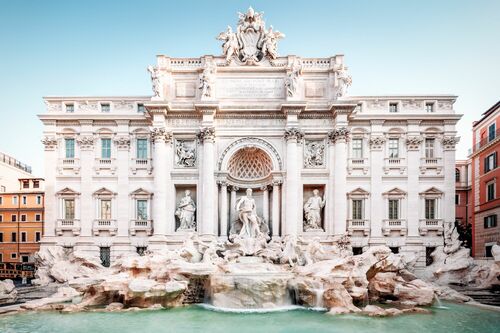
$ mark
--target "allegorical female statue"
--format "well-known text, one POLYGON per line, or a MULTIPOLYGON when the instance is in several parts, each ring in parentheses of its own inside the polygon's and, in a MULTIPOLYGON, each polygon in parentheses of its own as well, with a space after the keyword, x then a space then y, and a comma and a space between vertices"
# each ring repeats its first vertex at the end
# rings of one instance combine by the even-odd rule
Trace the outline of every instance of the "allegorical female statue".
POLYGON ((180 226, 179 226, 178 230, 194 230, 196 227, 195 216, 196 206, 194 202, 191 197, 191 193, 189 190, 185 190, 185 195, 180 201, 177 207, 175 214, 178 218, 180 222, 180 226))
POLYGON ((327 201, 319 196, 319 190, 315 189, 313 191, 313 196, 309 198, 305 205, 304 204, 305 218, 306 220, 304 226, 304 230, 315 230, 322 229, 321 224, 321 211, 327 201))

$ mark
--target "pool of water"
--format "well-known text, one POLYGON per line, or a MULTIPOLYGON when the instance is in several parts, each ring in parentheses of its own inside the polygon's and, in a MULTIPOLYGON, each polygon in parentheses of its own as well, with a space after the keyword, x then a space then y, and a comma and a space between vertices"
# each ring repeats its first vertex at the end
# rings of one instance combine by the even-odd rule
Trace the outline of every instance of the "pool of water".
POLYGON ((330 316, 320 312, 301 309, 293 309, 288 311, 268 313, 226 313, 207 309, 197 306, 164 310, 117 313, 88 313, 62 314, 53 312, 16 314, 0 317, 0 332, 5 333, 106 333, 151 332, 158 333, 167 332, 171 333, 196 332, 211 333, 218 332, 231 333, 262 332, 268 333, 281 332, 285 333, 302 332, 312 333, 333 332, 349 333, 378 332, 430 333, 437 332, 457 333, 464 332, 484 333, 489 332, 500 332, 500 312, 482 309, 465 305, 445 304, 446 308, 431 308, 433 314, 411 314, 389 318, 373 318, 357 315, 330 316))

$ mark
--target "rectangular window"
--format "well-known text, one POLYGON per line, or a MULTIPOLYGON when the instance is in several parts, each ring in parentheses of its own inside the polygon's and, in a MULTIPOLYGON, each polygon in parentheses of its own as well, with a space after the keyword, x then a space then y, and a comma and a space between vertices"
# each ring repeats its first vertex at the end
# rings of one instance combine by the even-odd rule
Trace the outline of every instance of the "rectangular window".
POLYGON ((394 113, 398 112, 398 104, 396 103, 390 103, 389 106, 389 112, 394 113))
POLYGON ((4 204, 3 203, 3 197, 0 197, 0 205, 4 204))
POLYGON ((36 214, 35 216, 35 220, 36 222, 40 222, 41 220, 41 214, 36 214))
POLYGON ((17 215, 13 214, 11 216, 11 222, 17 222, 17 215))
POLYGON ((21 232, 21 242, 27 242, 27 233, 25 232, 21 232))
POLYGON ((487 184, 487 201, 490 201, 495 199, 495 182, 491 182, 487 184))
POLYGON ((434 112, 434 103, 426 103, 425 105, 426 111, 427 113, 431 113, 434 112))
POLYGON ((38 180, 34 180, 33 183, 33 188, 39 188, 40 182, 38 180))
POLYGON ((26 222, 27 218, 28 217, 24 214, 22 214, 21 217, 21 222, 26 222))
POLYGON ((39 205, 42 203, 42 199, 41 201, 42 198, 39 194, 36 198, 36 204, 39 205))
POLYGON ((75 217, 75 203, 74 199, 64 199, 64 219, 69 220, 73 220, 75 217))
POLYGON ((389 158, 399 158, 399 139, 395 138, 390 138, 392 139, 389 139, 388 147, 389 151, 389 158))
POLYGON ((352 219, 355 220, 362 220, 363 218, 363 212, 362 205, 363 201, 358 199, 354 200, 352 200, 352 219))
POLYGON ((29 180, 25 180, 21 182, 23 183, 22 184, 24 189, 28 189, 29 187, 29 180))
POLYGON ((111 218, 111 200, 107 199, 105 200, 101 199, 100 202, 100 219, 105 220, 110 220, 111 218))
POLYGON ((363 252, 363 248, 361 247, 352 247, 353 255, 361 255, 363 252))
POLYGON ((427 138, 426 140, 425 138, 425 157, 428 158, 435 158, 435 139, 431 138, 427 138))
POLYGON ((17 242, 17 234, 16 232, 12 232, 11 235, 11 242, 17 242))
POLYGON ((146 220, 148 219, 147 210, 147 200, 137 200, 137 214, 136 219, 139 220, 146 220))
POLYGON ((492 215, 484 217, 484 229, 496 227, 497 225, 497 215, 492 215))
POLYGON ((497 166, 497 153, 495 152, 486 157, 484 160, 484 171, 485 173, 495 169, 497 166))
POLYGON ((3 233, 0 233, 0 242, 1 244, 4 240, 3 239, 3 233))
POLYGON ((111 266, 110 265, 110 247, 100 247, 100 257, 102 266, 107 267, 111 266))
POLYGON ((22 196, 22 201, 23 205, 26 205, 27 203, 27 197, 26 196, 22 196))
POLYGON ((75 140, 73 139, 65 139, 65 158, 70 159, 74 158, 75 156, 75 140))
POLYGON ((457 194, 455 196, 455 204, 458 205, 460 204, 460 196, 461 195, 457 194))
POLYGON ((3 222, 3 215, 0 215, 0 222, 3 222))
POLYGON ((21 257, 21 261, 24 263, 28 263, 29 261, 29 256, 27 255, 22 255, 21 257))
POLYGON ((11 253, 11 259, 17 259, 17 253, 11 253))
POLYGON ((491 140, 495 139, 496 133, 496 124, 494 123, 488 127, 488 141, 493 141, 491 140))
POLYGON ((455 182, 460 182, 460 177, 461 179, 460 175, 460 171, 461 170, 457 169, 455 171, 455 182))
POLYGON ((428 266, 432 264, 433 263, 433 259, 432 254, 435 250, 437 248, 433 247, 426 247, 426 266, 428 266))
POLYGON ((137 112, 139 113, 143 113, 145 112, 145 108, 144 104, 140 103, 138 104, 137 105, 137 112))
POLYGON ((35 234, 35 242, 40 242, 41 238, 41 232, 37 231, 35 234))
POLYGON ((362 144, 363 146, 363 140, 361 139, 353 139, 352 142, 352 157, 355 158, 363 158, 363 149, 362 144))
POLYGON ((148 140, 146 139, 137 139, 136 144, 137 142, 137 154, 136 158, 139 159, 147 159, 148 157, 148 140))
POLYGON ((485 248, 485 257, 493 257, 492 251, 492 247, 494 246, 490 245, 486 245, 485 248))
POLYGON ((391 220, 395 220, 399 219, 399 200, 395 199, 391 199, 388 201, 389 205, 388 210, 389 208, 388 217, 391 220))
POLYGON ((435 219, 436 217, 436 199, 425 199, 425 219, 435 219))
POLYGON ((65 107, 66 112, 69 113, 73 113, 74 111, 74 104, 66 104, 65 107))
POLYGON ((101 139, 101 158, 104 159, 110 159, 111 157, 111 139, 107 138, 103 139, 101 139))
POLYGON ((17 196, 13 196, 12 199, 12 203, 13 205, 17 205, 18 199, 18 197, 17 196))
POLYGON ((109 113, 110 111, 110 104, 108 103, 102 103, 101 106, 101 112, 104 112, 109 113))

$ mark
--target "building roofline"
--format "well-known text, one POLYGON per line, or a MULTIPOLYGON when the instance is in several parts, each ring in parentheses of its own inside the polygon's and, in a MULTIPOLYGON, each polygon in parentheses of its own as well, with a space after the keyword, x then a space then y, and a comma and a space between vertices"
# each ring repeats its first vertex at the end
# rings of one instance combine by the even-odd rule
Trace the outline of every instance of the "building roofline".
POLYGON ((495 111, 500 108, 500 100, 498 101, 486 111, 483 113, 481 118, 477 121, 473 122, 473 128, 480 124, 483 121, 495 111))

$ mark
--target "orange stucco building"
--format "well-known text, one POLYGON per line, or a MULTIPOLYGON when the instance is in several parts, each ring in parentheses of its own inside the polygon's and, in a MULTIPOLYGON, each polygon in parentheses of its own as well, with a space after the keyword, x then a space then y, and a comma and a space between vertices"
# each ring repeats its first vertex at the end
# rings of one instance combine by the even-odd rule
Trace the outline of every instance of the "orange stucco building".
POLYGON ((39 178, 19 178, 19 189, 15 191, 0 192, 0 262, 8 263, 27 262, 32 262, 34 253, 39 250, 39 243, 42 236, 44 217, 44 200, 43 179, 39 178))

